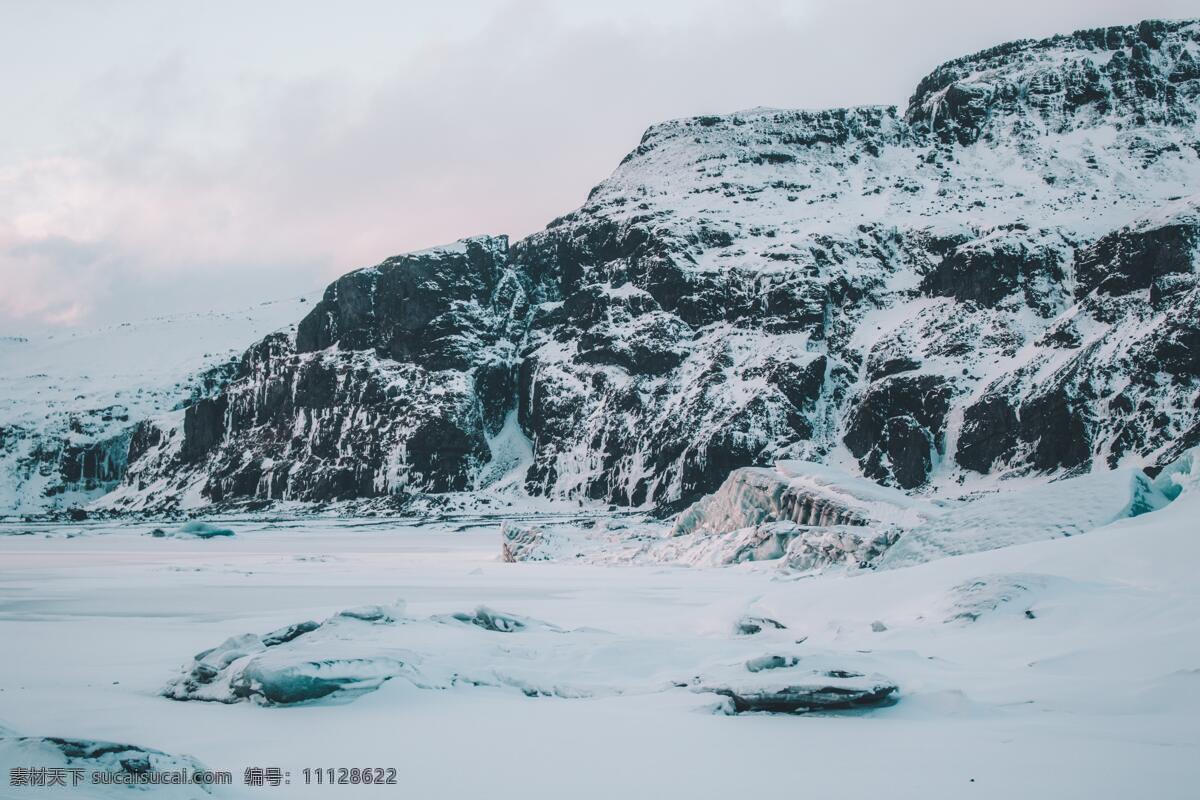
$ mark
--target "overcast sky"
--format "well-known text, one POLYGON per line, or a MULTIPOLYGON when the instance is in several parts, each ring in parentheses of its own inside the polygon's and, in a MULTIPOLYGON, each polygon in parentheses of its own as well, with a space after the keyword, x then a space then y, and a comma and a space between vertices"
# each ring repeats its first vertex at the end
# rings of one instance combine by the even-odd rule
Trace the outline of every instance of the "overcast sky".
POLYGON ((918 80, 940 62, 1007 40, 1159 17, 1197 16, 1196 0, 912 0, 851 1, 511 0, 282 2, 0 0, 0 335, 93 325, 180 311, 225 308, 311 291, 339 274, 398 253, 485 232, 524 236, 579 204, 656 120, 764 106, 787 107, 904 103, 918 80))

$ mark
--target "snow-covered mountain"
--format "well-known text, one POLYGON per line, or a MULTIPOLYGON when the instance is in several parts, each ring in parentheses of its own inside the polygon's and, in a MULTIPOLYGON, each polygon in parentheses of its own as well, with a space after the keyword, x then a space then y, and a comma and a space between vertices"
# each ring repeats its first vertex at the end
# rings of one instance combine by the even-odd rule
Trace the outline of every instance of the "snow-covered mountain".
POLYGON ((0 514, 37 512, 78 507, 118 486, 125 472, 131 439, 138 423, 173 413, 180 416, 183 407, 220 389, 231 375, 230 367, 248 340, 290 325, 308 308, 300 297, 232 311, 163 316, 96 329, 36 337, 0 337, 0 514))
MULTIPOLYGON (((871 107, 807 111, 763 109, 656 124, 582 207, 520 242, 486 236, 396 258, 340 277, 296 327, 264 337, 198 390, 180 385, 88 439, 108 443, 94 482, 108 493, 95 507, 146 512, 243 501, 389 499, 518 484, 532 494, 674 508, 712 491, 736 468, 788 459, 818 461, 910 492, 957 495, 1017 476, 1041 479, 1115 467, 1163 465, 1200 441, 1200 255, 1200 22, 1151 22, 1004 45, 944 64, 920 82, 906 109, 871 107)), ((75 474, 66 429, 48 423, 5 430, 6 479, 18 503, 33 507, 75 474), (46 480, 28 478, 33 462, 46 480)), ((38 356, 19 355, 27 373, 38 356)))

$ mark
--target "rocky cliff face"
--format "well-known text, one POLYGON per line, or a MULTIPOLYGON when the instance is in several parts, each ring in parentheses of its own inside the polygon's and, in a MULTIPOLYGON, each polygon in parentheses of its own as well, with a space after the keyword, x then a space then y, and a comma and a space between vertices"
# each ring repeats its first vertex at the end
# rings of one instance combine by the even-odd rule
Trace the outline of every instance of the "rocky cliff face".
POLYGON ((1148 23, 1013 43, 947 63, 919 83, 906 111, 872 107, 809 112, 764 109, 657 124, 582 207, 521 242, 486 237, 396 258, 338 279, 295 331, 265 338, 245 353, 231 382, 172 421, 138 430, 122 486, 103 503, 113 508, 148 508, 254 499, 328 500, 476 489, 516 469, 530 493, 674 507, 716 488, 733 468, 790 458, 822 461, 910 491, 961 491, 999 477, 1161 462, 1200 436, 1200 290, 1197 286, 1200 166, 1200 22, 1148 23))
POLYGON ((523 278, 509 267, 507 239, 482 237, 437 250, 397 257, 372 268, 352 272, 333 283, 293 333, 273 333, 246 351, 224 390, 187 407, 174 429, 144 428, 135 439, 126 487, 112 499, 126 506, 146 496, 218 502, 251 498, 266 499, 337 500, 409 493, 461 491, 473 488, 481 468, 490 460, 489 437, 499 434, 513 401, 518 338, 529 309, 523 278))

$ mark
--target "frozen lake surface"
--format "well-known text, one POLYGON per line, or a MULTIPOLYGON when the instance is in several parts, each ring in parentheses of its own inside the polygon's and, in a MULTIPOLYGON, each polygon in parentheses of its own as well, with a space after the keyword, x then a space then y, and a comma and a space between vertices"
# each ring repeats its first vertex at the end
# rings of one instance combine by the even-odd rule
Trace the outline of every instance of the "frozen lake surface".
MULTIPOLYGON (((416 798, 555 798, 792 796, 855 798, 904 797, 1191 798, 1200 777, 1200 584, 1196 580, 1196 492, 1164 509, 1081 536, 950 558, 887 572, 796 577, 763 562, 722 568, 500 562, 499 518, 419 525, 381 520, 220 520, 235 536, 206 539, 152 537, 154 523, 0 524, 0 724, 12 734, 125 742, 180 755, 235 775, 232 788, 212 788, 212 796, 404 796, 416 798), (402 675, 357 696, 291 706, 170 700, 160 694, 200 653, 242 633, 259 634, 369 604, 401 609, 407 624, 333 628, 321 646, 359 648, 411 646, 428 684, 445 679, 450 658, 456 675, 487 675, 494 685, 425 686, 402 675), (750 658, 776 654, 888 677, 900 687, 896 703, 871 710, 809 715, 722 714, 722 697, 700 689, 737 673, 750 658), (399 787, 304 787, 305 767, 395 767, 399 787), (553 628, 503 633, 437 621, 481 606, 545 622, 553 628), (279 767, 291 774, 287 788, 242 787, 246 766, 279 767), (741 637, 733 630, 743 616, 768 617, 787 626, 741 637), (522 682, 580 696, 532 696, 516 687, 522 682)), ((156 796, 119 789, 9 788, 8 767, 26 765, 11 740, 0 748, 4 797, 156 796)))

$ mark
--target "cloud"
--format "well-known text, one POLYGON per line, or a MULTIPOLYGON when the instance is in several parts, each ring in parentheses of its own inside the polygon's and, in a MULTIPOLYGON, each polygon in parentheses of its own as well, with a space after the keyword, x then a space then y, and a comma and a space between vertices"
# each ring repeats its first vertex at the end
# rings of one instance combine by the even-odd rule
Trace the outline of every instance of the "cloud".
POLYGON ((21 100, 16 143, 0 150, 0 330, 103 322, 212 305, 226 307, 309 291, 340 273, 400 252, 479 233, 527 234, 579 204, 637 142, 645 127, 661 119, 764 105, 808 107, 855 103, 903 103, 919 77, 942 60, 1009 38, 1133 20, 1122 3, 966 3, 758 2, 556 3, 455 3, 454 13, 391 3, 359 3, 332 17, 318 4, 205 4, 206 16, 166 4, 122 4, 104 16, 75 5, 26 20, 23 28, 56 37, 53 51, 0 35, 10 57, 23 59, 20 77, 1 77, 21 100), (71 59, 87 60, 91 77, 79 84, 71 59))

